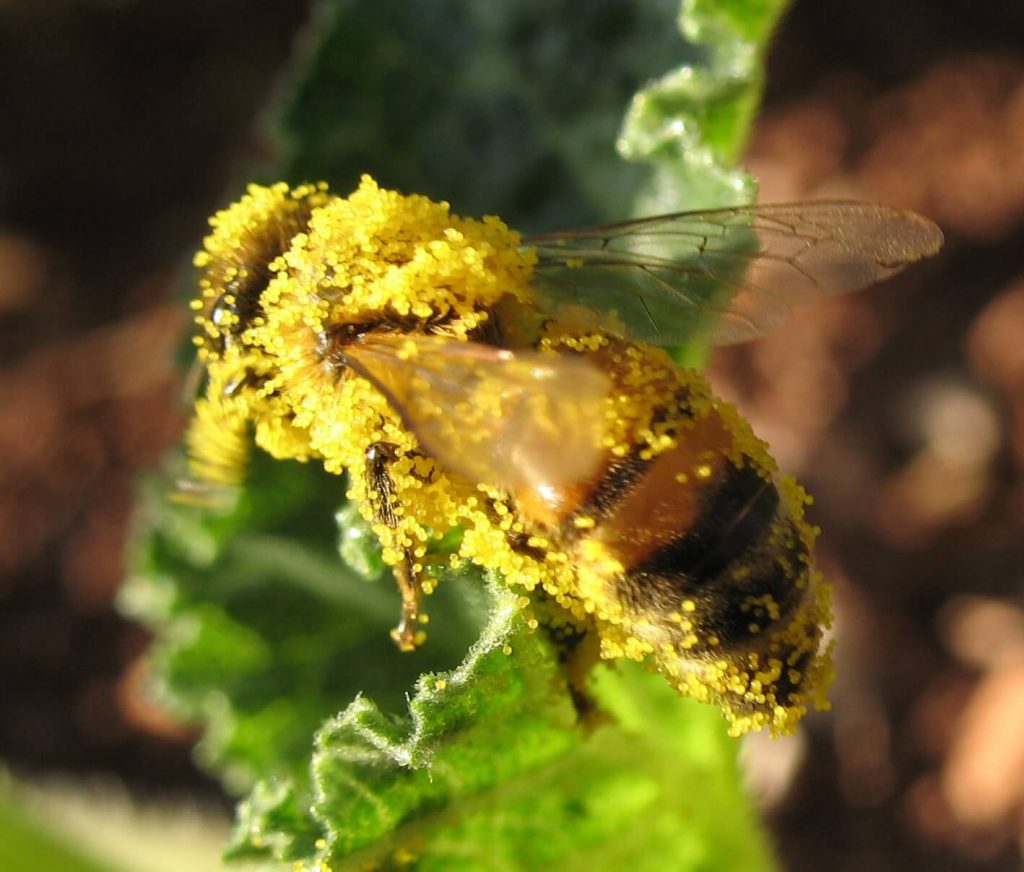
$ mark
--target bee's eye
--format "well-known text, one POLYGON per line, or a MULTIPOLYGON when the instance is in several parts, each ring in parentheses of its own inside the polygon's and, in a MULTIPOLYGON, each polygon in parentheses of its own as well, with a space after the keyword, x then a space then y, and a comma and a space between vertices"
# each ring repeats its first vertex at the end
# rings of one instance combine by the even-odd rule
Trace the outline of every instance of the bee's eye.
POLYGON ((221 295, 216 301, 212 308, 209 316, 210 320, 215 326, 219 327, 223 326, 230 316, 237 316, 237 307, 233 302, 229 302, 226 295, 221 295))
POLYGON ((360 325, 348 323, 335 326, 320 333, 317 338, 316 350, 317 354, 325 365, 340 370, 348 366, 348 362, 343 350, 362 335, 372 329, 366 325, 360 325))
POLYGON ((333 350, 339 350, 350 344, 379 327, 379 323, 347 323, 334 326, 320 334, 318 349, 323 353, 329 354, 333 350))
POLYGON ((223 391, 224 397, 233 397, 239 394, 242 389, 252 384, 252 372, 248 370, 242 374, 232 379, 225 384, 223 391))

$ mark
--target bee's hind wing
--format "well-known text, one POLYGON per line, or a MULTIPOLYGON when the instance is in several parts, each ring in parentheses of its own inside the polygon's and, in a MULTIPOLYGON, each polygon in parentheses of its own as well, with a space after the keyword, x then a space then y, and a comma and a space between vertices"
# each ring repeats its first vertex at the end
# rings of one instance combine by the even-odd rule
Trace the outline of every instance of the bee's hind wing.
POLYGON ((785 320, 794 306, 820 295, 843 293, 869 286, 938 251, 943 234, 932 222, 911 212, 857 202, 837 201, 751 206, 672 214, 525 239, 537 252, 535 287, 540 306, 557 316, 570 308, 591 313, 595 325, 629 339, 679 346, 706 330, 715 344, 737 343, 764 335, 785 320))

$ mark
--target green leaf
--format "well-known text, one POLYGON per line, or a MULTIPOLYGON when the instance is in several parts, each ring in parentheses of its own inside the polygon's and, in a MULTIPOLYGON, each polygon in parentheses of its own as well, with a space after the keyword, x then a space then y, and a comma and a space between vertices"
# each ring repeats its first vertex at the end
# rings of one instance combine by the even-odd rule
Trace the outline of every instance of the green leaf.
POLYGON ((620 133, 619 150, 627 160, 648 162, 652 169, 635 200, 637 214, 656 214, 684 209, 712 208, 752 202, 756 193, 755 179, 733 166, 744 146, 763 90, 763 56, 772 30, 787 5, 783 0, 683 0, 679 16, 680 30, 693 46, 701 48, 704 62, 675 68, 635 95, 620 133))
POLYGON ((143 496, 142 516, 146 533, 136 541, 133 575, 121 594, 122 609, 159 629, 153 655, 158 697, 181 715, 206 726, 198 751, 202 762, 218 770, 233 790, 246 790, 257 778, 275 775, 307 781, 312 736, 322 722, 360 692, 371 693, 398 710, 405 707, 405 695, 422 671, 454 667, 479 633, 483 613, 482 594, 457 579, 441 586, 431 611, 436 620, 430 643, 413 657, 400 654, 387 635, 399 612, 399 599, 390 574, 370 583, 339 560, 333 515, 344 490, 344 481, 315 467, 257 457, 238 502, 219 513, 170 501, 171 483, 166 478, 150 481, 143 496))
MULTIPOLYGON (((761 97, 764 76, 763 58, 772 29, 785 9, 787 0, 683 0, 678 19, 682 34, 703 55, 701 63, 679 66, 642 90, 633 98, 619 137, 618 148, 625 160, 645 163, 650 170, 634 198, 634 215, 649 215, 744 204, 755 200, 757 181, 734 165, 744 146, 761 97)), ((699 368, 706 360, 712 333, 710 324, 694 325, 686 312, 648 299, 646 317, 653 317, 671 333, 674 322, 693 330, 687 346, 669 349, 679 364, 699 368)), ((700 290, 694 280, 687 292, 709 298, 723 293, 721 283, 708 280, 700 290)))
POLYGON ((590 730, 580 724, 555 656, 542 635, 524 629, 514 595, 495 585, 496 615, 458 670, 421 677, 407 717, 392 717, 362 697, 318 731, 313 757, 314 795, 301 827, 301 807, 291 786, 263 784, 248 799, 236 835, 234 857, 254 856, 259 850, 280 860, 325 864, 336 872, 390 863, 420 870, 460 870, 556 868, 614 870, 627 863, 639 869, 770 869, 767 850, 739 785, 732 743, 725 736, 719 718, 693 703, 682 702, 661 679, 636 669, 600 672, 594 690, 608 720, 590 730), (319 834, 312 857, 297 850, 293 833, 319 834))
POLYGON ((621 161, 614 146, 625 105, 641 85, 684 60, 698 58, 669 26, 678 10, 677 0, 628 3, 617 0, 516 0, 504 3, 471 3, 449 0, 414 5, 396 0, 349 0, 321 5, 315 40, 281 103, 277 129, 284 146, 283 164, 270 171, 294 181, 326 179, 343 194, 354 187, 361 173, 371 173, 381 184, 450 201, 463 215, 496 214, 524 232, 621 217, 628 212, 644 170, 621 161))
MULTIPOLYGON (((585 727, 579 723, 556 648, 523 625, 514 598, 497 580, 484 586, 476 572, 447 573, 430 604, 430 639, 415 655, 398 654, 387 635, 398 615, 398 596, 356 511, 344 501, 345 482, 313 466, 257 458, 236 502, 211 511, 169 501, 169 478, 149 483, 124 608, 155 628, 154 689, 169 707, 203 727, 199 755, 233 790, 244 794, 230 855, 298 863, 300 867, 442 869, 767 869, 770 853, 739 783, 734 750, 718 711, 679 699, 663 679, 632 668, 597 667, 592 692, 605 721, 585 727)), ((523 231, 547 230, 633 214, 732 203, 752 197, 753 181, 733 167, 760 96, 763 47, 783 0, 650 0, 646 2, 539 0, 492 3, 337 0, 320 6, 289 85, 273 113, 282 160, 262 171, 265 179, 326 180, 343 194, 367 171, 386 185, 450 201, 463 214, 496 213, 523 231)), ((696 343, 685 352, 698 359, 704 350, 696 343)))

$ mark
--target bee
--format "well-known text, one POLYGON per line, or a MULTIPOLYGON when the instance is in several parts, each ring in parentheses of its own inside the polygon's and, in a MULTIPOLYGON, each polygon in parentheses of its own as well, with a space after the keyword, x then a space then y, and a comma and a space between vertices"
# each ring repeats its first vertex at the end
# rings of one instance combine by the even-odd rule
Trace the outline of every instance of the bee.
POLYGON ((943 238, 934 224, 909 212, 850 202, 759 205, 681 213, 523 239, 493 216, 477 221, 453 215, 447 204, 382 189, 366 176, 350 197, 331 196, 324 185, 252 187, 242 200, 218 214, 196 262, 201 269, 197 346, 208 376, 187 439, 195 476, 224 485, 239 481, 251 442, 276 457, 318 461, 347 482, 347 494, 376 533, 401 593, 402 614, 393 636, 403 651, 422 643, 422 597, 445 534, 461 529, 459 545, 443 559, 477 564, 520 589, 533 626, 541 619, 556 632, 595 639, 600 657, 643 660, 684 694, 721 705, 734 734, 766 726, 774 733, 790 732, 809 707, 825 707, 832 662, 822 634, 830 619, 829 590, 812 563, 815 531, 803 514, 808 497, 796 482, 780 474, 766 447, 732 406, 718 399, 698 372, 679 366, 665 349, 691 342, 734 343, 756 338, 782 322, 795 305, 823 294, 848 292, 874 283, 937 251, 943 238))

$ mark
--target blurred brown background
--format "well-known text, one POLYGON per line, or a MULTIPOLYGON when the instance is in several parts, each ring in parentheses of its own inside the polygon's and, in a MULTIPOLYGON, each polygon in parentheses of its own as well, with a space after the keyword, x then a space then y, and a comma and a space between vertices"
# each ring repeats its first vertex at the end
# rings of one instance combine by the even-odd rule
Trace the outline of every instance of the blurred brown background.
MULTIPOLYGON (((801 737, 781 743, 752 742, 746 750, 753 780, 772 821, 787 870, 1018 870, 1024 829, 1024 55, 1024 2, 798 0, 779 34, 770 58, 768 99, 746 162, 762 181, 763 200, 847 196, 916 209, 940 223, 948 237, 942 257, 883 287, 807 311, 769 340, 719 355, 711 372, 720 391, 738 402, 786 469, 802 477, 817 498, 814 515, 823 528, 820 561, 837 588, 840 675, 833 714, 812 719, 801 737)), ((146 638, 112 611, 131 508, 133 475, 156 461, 182 425, 171 358, 187 319, 173 297, 188 256, 237 169, 265 147, 251 131, 307 8, 290 0, 156 3, 121 0, 0 4, 0 77, 4 108, 0 159, 0 759, 20 773, 114 773, 140 794, 218 791, 189 761, 190 736, 144 702, 136 660, 146 638)))

